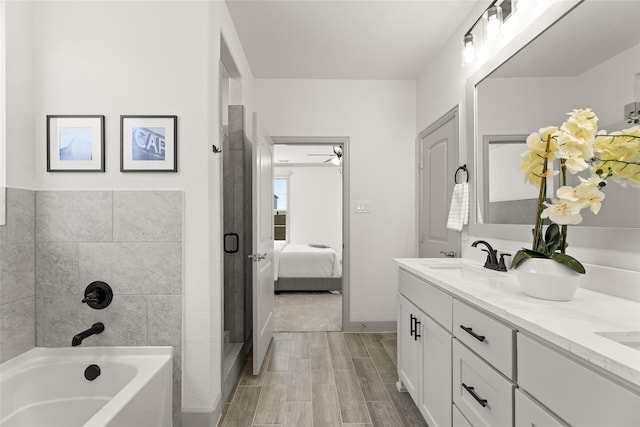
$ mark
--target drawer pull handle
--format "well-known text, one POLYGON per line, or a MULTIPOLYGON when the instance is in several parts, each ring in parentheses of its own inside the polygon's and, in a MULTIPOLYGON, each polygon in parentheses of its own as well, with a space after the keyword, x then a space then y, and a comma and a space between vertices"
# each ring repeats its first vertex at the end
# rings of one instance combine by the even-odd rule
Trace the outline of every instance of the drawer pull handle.
POLYGON ((462 325, 460 325, 460 328, 471 335, 478 340, 482 342, 485 340, 485 336, 474 333, 471 327, 466 327, 462 325))
POLYGON ((475 393, 474 388, 474 387, 467 386, 466 384, 462 383, 463 388, 483 407, 486 407, 488 402, 486 399, 482 399, 475 393))

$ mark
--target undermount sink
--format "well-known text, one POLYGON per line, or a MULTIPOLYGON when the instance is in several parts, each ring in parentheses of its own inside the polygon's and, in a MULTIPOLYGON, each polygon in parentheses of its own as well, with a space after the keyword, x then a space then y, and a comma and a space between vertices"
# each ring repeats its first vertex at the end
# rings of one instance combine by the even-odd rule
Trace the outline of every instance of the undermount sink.
POLYGON ((441 271, 442 273, 455 278, 477 278, 478 276, 489 277, 494 277, 498 273, 465 263, 462 259, 458 258, 452 259, 445 258, 441 259, 421 259, 419 263, 428 267, 431 269, 435 269, 441 271))
POLYGON ((626 346, 640 352, 640 331, 630 331, 628 332, 596 332, 596 334, 613 341, 626 346))

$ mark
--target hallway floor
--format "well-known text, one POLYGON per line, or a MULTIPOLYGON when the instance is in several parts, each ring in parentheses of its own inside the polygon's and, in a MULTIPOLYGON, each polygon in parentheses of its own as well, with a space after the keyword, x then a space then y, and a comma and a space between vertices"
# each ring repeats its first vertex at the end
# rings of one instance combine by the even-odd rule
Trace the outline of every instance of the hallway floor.
POLYGON ((251 359, 246 363, 240 378, 225 407, 220 426, 234 426, 345 427, 368 426, 393 427, 426 426, 425 422, 408 394, 396 391, 396 333, 297 332, 276 334, 259 375, 253 377, 251 359))
POLYGON ((274 320, 274 331, 281 332, 324 331, 342 331, 342 295, 328 292, 284 292, 275 295, 274 320))

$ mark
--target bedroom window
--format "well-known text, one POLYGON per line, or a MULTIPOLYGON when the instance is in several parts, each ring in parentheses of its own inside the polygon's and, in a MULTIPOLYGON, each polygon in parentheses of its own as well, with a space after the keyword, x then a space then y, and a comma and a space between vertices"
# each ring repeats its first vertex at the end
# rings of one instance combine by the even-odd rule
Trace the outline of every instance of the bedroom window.
POLYGON ((287 231, 288 201, 288 193, 289 183, 288 178, 274 178, 274 240, 287 240, 287 231))

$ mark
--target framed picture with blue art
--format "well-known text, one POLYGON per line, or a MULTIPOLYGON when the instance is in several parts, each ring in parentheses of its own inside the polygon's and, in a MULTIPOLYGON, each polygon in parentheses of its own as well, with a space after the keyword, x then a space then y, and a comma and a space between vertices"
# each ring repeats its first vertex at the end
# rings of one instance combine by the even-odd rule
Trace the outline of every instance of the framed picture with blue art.
POLYGON ((105 119, 103 115, 47 115, 47 172, 105 172, 105 166, 104 123, 105 119))
POLYGON ((177 116, 121 116, 121 172, 177 172, 177 116))

